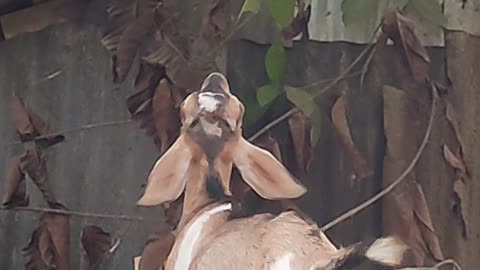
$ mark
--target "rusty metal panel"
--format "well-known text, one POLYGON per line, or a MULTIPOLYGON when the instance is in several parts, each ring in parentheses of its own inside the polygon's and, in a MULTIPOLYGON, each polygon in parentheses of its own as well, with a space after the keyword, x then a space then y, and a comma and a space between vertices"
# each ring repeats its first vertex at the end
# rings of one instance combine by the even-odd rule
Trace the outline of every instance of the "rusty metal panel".
MULTIPOLYGON (((16 140, 15 131, 7 113, 9 98, 14 94, 21 96, 28 105, 44 119, 53 131, 75 128, 86 124, 129 119, 125 99, 132 83, 131 79, 119 90, 111 83, 112 79, 109 55, 100 42, 99 28, 91 23, 57 25, 36 33, 26 34, 0 43, 0 136, 1 140, 0 173, 2 181, 10 158, 22 151, 22 145, 10 145, 16 140)), ((145 217, 146 222, 133 222, 128 226, 128 222, 117 220, 71 217, 71 269, 80 269, 81 254, 79 238, 82 226, 92 224, 98 225, 115 236, 124 236, 121 245, 104 263, 101 269, 133 269, 133 257, 140 254, 148 233, 163 228, 162 213, 160 208, 137 209, 135 203, 142 191, 141 185, 146 182, 146 176, 158 155, 152 142, 131 124, 127 124, 67 133, 65 142, 48 149, 47 154, 49 174, 54 193, 69 209, 98 213, 120 214, 145 217)), ((20 250, 27 246, 30 235, 37 224, 39 213, 0 211, 0 269, 24 269, 20 250)), ((31 206, 45 206, 35 187, 29 183, 28 188, 31 206)), ((3 183, 0 187, 0 194, 3 188, 3 183)))

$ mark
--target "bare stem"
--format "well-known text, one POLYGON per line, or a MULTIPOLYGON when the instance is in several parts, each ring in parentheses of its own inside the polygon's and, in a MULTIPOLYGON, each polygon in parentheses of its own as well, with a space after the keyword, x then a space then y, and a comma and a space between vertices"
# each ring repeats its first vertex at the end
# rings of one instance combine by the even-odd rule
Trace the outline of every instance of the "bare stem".
POLYGON ((143 220, 143 217, 133 217, 126 215, 101 214, 97 213, 84 212, 67 210, 36 207, 16 207, 12 208, 0 208, 0 210, 9 211, 24 211, 35 212, 48 213, 63 214, 72 216, 76 216, 96 218, 110 219, 123 220, 143 220))
POLYGON ((353 216, 359 212, 363 210, 377 201, 389 193, 397 186, 401 183, 412 170, 415 166, 419 159, 429 139, 434 120, 435 113, 438 96, 437 90, 433 82, 431 82, 432 98, 432 104, 430 116, 427 128, 422 142, 414 157, 411 161, 409 165, 400 176, 384 189, 375 195, 359 205, 351 209, 346 212, 325 225, 321 229, 322 231, 326 231, 339 223, 353 216))

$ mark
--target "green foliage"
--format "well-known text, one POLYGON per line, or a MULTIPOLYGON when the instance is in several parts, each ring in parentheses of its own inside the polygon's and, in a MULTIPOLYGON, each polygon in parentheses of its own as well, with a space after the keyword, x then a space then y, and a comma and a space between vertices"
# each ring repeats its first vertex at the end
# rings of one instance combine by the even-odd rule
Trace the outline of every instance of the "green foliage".
POLYGON ((248 12, 257 13, 260 9, 261 0, 245 0, 245 2, 244 2, 241 10, 239 16, 246 12, 248 12))
POLYGON ((271 45, 266 54, 265 64, 267 73, 269 77, 272 82, 277 83, 281 82, 286 68, 286 57, 285 50, 282 44, 278 40, 271 45))
POLYGON ((293 19, 295 4, 295 0, 270 0, 270 12, 274 20, 279 27, 281 29, 282 29, 289 25, 293 19))
POLYGON ((258 102, 255 93, 247 95, 241 95, 240 98, 245 107, 244 119, 243 123, 244 127, 247 127, 252 124, 256 122, 265 112, 268 108, 268 106, 261 106, 258 102))
POLYGON ((281 92, 279 88, 274 86, 270 84, 260 87, 257 91, 257 100, 259 105, 263 107, 271 103, 281 92))
POLYGON ((376 15, 378 9, 379 1, 386 1, 384 0, 344 0, 341 4, 342 18, 344 25, 347 26, 361 21, 369 18, 376 15))
POLYGON ((446 18, 443 13, 440 5, 437 0, 410 0, 407 5, 417 12, 418 15, 429 21, 435 25, 442 25, 446 23, 446 18))

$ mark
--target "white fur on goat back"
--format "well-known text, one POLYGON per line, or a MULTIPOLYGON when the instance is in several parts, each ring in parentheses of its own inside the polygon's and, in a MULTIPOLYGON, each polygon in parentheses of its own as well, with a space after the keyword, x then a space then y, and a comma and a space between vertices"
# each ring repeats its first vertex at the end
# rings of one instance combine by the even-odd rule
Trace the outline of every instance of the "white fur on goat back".
POLYGON ((314 225, 309 224, 292 211, 285 212, 277 216, 269 214, 259 214, 252 217, 236 219, 228 221, 226 219, 229 213, 229 207, 225 204, 214 204, 207 207, 190 220, 179 235, 166 264, 165 270, 218 270, 222 269, 235 270, 256 269, 277 270, 300 269, 310 270, 312 266, 319 267, 328 265, 334 259, 344 257, 351 249, 337 249, 323 233, 314 225))

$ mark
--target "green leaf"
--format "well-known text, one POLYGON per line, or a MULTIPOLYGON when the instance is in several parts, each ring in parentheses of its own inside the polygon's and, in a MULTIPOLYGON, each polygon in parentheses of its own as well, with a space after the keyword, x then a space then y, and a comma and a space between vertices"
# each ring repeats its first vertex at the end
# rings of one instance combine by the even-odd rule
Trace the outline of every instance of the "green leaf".
POLYGON ((248 12, 257 13, 260 9, 260 1, 262 0, 245 0, 245 1, 239 14, 239 16, 246 12, 248 12))
POLYGON ((283 46, 280 42, 274 42, 268 50, 266 54, 265 64, 267 73, 271 81, 277 83, 281 81, 283 77, 286 67, 286 57, 285 50, 283 46))
POLYGON ((245 107, 245 111, 243 121, 243 126, 246 127, 256 122, 265 112, 268 108, 267 106, 260 106, 256 98, 255 93, 249 93, 251 94, 245 96, 241 96, 240 98, 245 107))
POLYGON ((269 84, 270 85, 265 85, 259 88, 256 95, 258 103, 262 107, 272 102, 280 93, 280 92, 279 88, 269 84))
POLYGON ((442 9, 440 5, 437 0, 413 0, 408 2, 408 5, 412 5, 411 6, 417 13, 420 16, 436 25, 441 25, 445 24, 447 20, 442 11, 442 9))
POLYGON ((363 20, 367 20, 372 17, 377 15, 378 6, 380 1, 386 1, 384 0, 343 0, 342 4, 341 2, 342 19, 345 26, 348 26, 354 23, 357 23, 363 20))
POLYGON ((292 22, 294 14, 295 2, 295 0, 270 0, 270 11, 273 18, 275 22, 276 22, 280 29, 282 29, 286 27, 292 22))
POLYGON ((322 121, 321 117, 322 113, 318 106, 315 106, 314 110, 310 117, 311 121, 312 121, 311 140, 311 145, 314 146, 318 143, 319 140, 321 135, 322 121))
POLYGON ((295 104, 295 106, 302 110, 305 114, 306 115, 310 117, 314 112, 317 105, 315 104, 313 95, 302 89, 288 86, 285 86, 285 90, 287 97, 291 102, 295 104))

